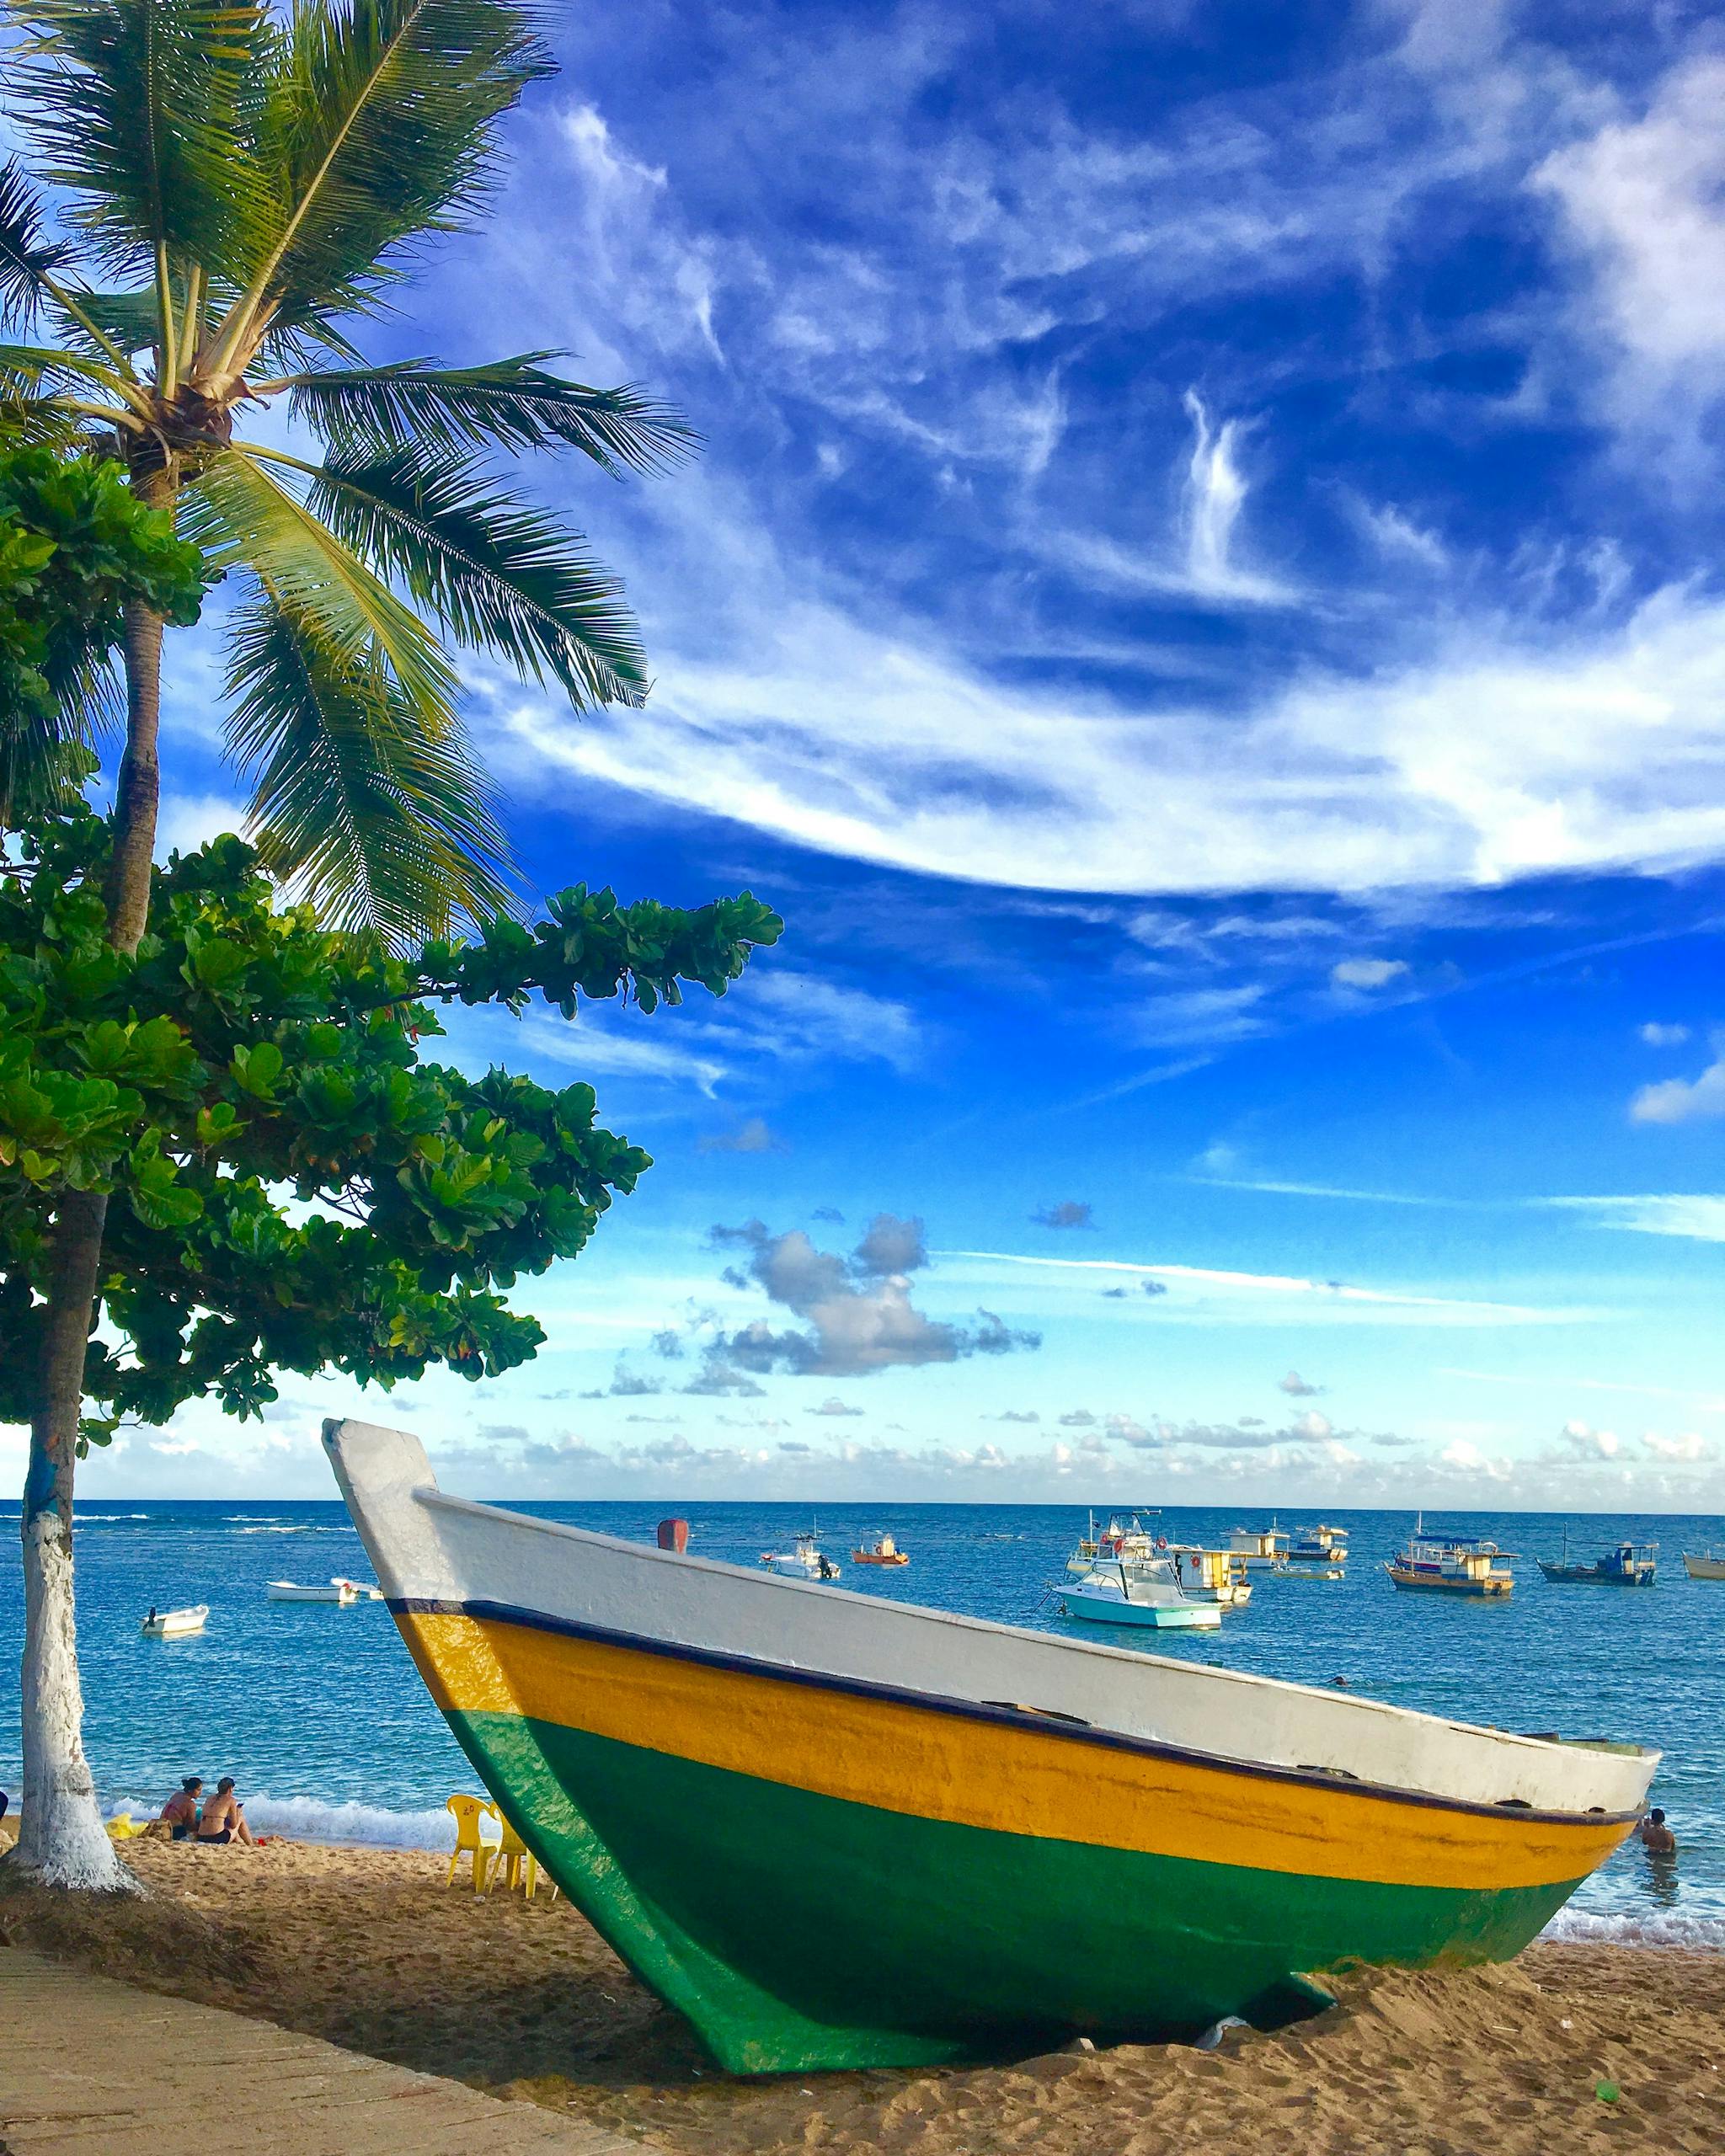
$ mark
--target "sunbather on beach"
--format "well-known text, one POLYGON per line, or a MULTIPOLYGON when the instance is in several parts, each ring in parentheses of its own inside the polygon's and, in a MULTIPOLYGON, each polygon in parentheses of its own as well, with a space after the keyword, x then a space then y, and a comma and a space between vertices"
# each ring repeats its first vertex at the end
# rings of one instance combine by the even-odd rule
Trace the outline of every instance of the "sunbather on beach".
POLYGON ((224 1777, 219 1781, 216 1795, 205 1801, 200 1818, 196 1838, 200 1844, 226 1844, 236 1842, 249 1846, 254 1845, 254 1837, 245 1820, 242 1806, 234 1793, 236 1785, 232 1777, 224 1777))
POLYGON ((201 1778, 195 1775, 184 1778, 180 1790, 169 1797, 159 1815, 159 1820, 170 1825, 174 1841, 189 1838, 197 1826, 200 1800, 203 1787, 201 1778))

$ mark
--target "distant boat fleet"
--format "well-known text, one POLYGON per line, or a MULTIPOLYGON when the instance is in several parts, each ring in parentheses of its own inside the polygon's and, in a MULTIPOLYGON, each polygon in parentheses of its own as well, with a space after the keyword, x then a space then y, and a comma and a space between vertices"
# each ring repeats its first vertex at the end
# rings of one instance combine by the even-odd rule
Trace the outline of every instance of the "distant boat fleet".
MULTIPOLYGON (((1066 1577, 1050 1589, 1059 1614, 1075 1621, 1158 1630, 1212 1631, 1252 1601, 1253 1571, 1286 1579, 1342 1580, 1348 1561, 1348 1529, 1327 1522, 1305 1528, 1242 1527, 1231 1529, 1225 1547, 1173 1542, 1146 1529, 1140 1513, 1111 1517, 1099 1531, 1094 1513, 1066 1561, 1066 1577)), ((1513 1554, 1488 1540, 1455 1536, 1425 1529, 1421 1513, 1406 1544, 1382 1567, 1397 1589, 1490 1600, 1506 1600, 1514 1592, 1513 1554)), ((1621 1541, 1594 1559, 1571 1559, 1567 1527, 1558 1557, 1535 1559, 1543 1577, 1551 1583, 1652 1587, 1656 1578, 1658 1544, 1621 1541)), ((839 1580, 843 1564, 823 1550, 818 1521, 782 1548, 761 1552, 759 1566, 777 1577, 822 1584, 839 1580)), ((270 1580, 264 1594, 272 1602, 344 1607, 385 1599, 382 1588, 343 1575, 321 1584, 270 1580)), ((149 1610, 138 1626, 141 1636, 165 1640, 200 1635, 210 1617, 208 1604, 149 1610)), ((855 1566, 900 1570, 911 1561, 890 1534, 876 1530, 851 1550, 855 1566)), ((1725 1544, 1681 1555, 1690 1580, 1725 1582, 1725 1544)), ((688 1543, 686 1522, 661 1523, 659 1545, 681 1556, 688 1543)))

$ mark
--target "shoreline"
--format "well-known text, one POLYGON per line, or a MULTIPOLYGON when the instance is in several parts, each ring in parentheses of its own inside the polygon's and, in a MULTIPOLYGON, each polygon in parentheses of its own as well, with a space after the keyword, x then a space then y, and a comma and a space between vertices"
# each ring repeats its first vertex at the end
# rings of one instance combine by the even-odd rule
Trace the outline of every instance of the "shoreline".
POLYGON ((1503 1967, 1351 1972, 1332 1980, 1338 2007, 1272 2036, 1231 2030, 1210 2053, 1184 2046, 1132 2045, 959 2068, 732 2080, 707 2062, 683 2024, 644 1990, 567 1902, 444 1889, 446 1854, 289 1841, 251 1851, 140 1841, 122 1849, 151 1893, 112 1904, 71 1903, 26 1889, 0 1889, 0 1937, 154 1989, 226 2006, 338 2044, 659 2143, 673 2156, 784 2156, 811 2148, 911 2152, 919 2156, 1131 2156, 1165 2143, 1233 2142, 1258 2151, 1493 2148, 1496 2156, 1633 2146, 1688 2153, 1713 2147, 1725 2079, 1725 1954, 1669 1946, 1540 1943, 1503 1967), (1621 2092, 1609 2105, 1595 2094, 1600 2081, 1621 2092))

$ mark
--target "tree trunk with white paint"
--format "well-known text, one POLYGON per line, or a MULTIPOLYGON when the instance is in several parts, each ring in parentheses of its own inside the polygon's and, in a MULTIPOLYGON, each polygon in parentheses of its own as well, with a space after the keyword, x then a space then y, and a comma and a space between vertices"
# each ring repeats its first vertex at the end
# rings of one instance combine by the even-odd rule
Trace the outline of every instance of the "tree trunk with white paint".
MULTIPOLYGON (((106 1831, 82 1742, 83 1700, 77 1655, 72 1535, 73 1492, 87 1349, 97 1310, 107 1197, 67 1190, 57 1208, 28 1471, 21 1517, 26 1614, 21 1673, 22 1811, 14 1865, 46 1885, 107 1892, 139 1891, 135 1876, 120 1863, 106 1831)), ((136 601, 126 607, 125 649, 128 707, 127 739, 116 792, 113 846, 106 892, 111 944, 128 953, 135 952, 146 925, 159 788, 157 759, 163 622, 136 601)), ((158 474, 136 487, 150 500, 168 499, 158 474)))

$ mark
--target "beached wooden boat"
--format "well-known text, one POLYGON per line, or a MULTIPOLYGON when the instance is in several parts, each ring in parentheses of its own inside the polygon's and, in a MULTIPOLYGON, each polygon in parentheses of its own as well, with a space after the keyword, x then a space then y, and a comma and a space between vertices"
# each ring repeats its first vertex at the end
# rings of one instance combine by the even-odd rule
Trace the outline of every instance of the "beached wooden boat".
POLYGON ((325 1441, 346 1501, 414 1661, 477 1772, 526 1844, 647 1984, 687 2016, 722 2065, 747 2073, 929 2063, 1071 2037, 1191 2036, 1230 2012, 1271 2025, 1325 2003, 1311 1975, 1342 1962, 1507 1958, 1525 1945, 1632 1829, 1658 1755, 1477 1729, 1356 1697, 933 1611, 633 1544, 444 1495, 413 1435, 353 1422, 326 1424, 325 1441))
POLYGON ((162 1638, 184 1636, 200 1632, 206 1625, 209 1614, 208 1604, 197 1604, 163 1611, 152 1609, 142 1622, 140 1630, 143 1636, 162 1638))

